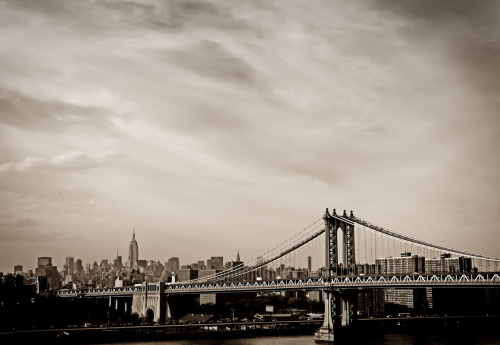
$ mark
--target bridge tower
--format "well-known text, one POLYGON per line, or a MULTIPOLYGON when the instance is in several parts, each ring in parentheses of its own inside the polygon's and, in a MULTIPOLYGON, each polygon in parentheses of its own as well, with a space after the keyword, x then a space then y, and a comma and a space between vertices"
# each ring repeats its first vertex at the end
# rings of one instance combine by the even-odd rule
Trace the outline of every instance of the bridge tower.
MULTIPOLYGON (((355 255, 354 226, 352 220, 354 217, 352 210, 348 218, 345 209, 342 216, 337 216, 335 208, 331 216, 327 208, 323 218, 325 225, 325 248, 326 252, 325 273, 327 280, 335 276, 344 274, 351 275, 355 275, 355 255), (339 228, 343 234, 342 239, 343 243, 345 268, 339 272, 338 233, 339 228)), ((323 290, 323 298, 325 305, 324 322, 321 328, 315 334, 315 342, 334 343, 334 329, 335 323, 340 321, 341 326, 347 326, 350 324, 351 308, 350 302, 344 297, 332 290, 323 290)))
POLYGON ((327 271, 327 276, 331 277, 335 275, 355 275, 355 253, 354 226, 352 220, 354 217, 352 210, 348 218, 345 209, 342 216, 337 215, 335 208, 333 211, 331 216, 327 208, 325 214, 323 217, 325 224, 325 238, 326 260, 325 266, 327 271), (344 259, 345 267, 343 267, 344 272, 339 272, 338 234, 338 229, 341 229, 343 234, 342 238, 344 251, 344 259))

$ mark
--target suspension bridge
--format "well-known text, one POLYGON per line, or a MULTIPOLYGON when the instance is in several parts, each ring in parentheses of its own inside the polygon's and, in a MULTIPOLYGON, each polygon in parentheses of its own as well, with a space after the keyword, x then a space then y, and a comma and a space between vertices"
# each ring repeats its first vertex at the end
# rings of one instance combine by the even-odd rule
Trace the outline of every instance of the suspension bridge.
POLYGON ((243 263, 239 263, 228 269, 187 281, 172 283, 150 283, 135 287, 58 291, 58 297, 106 297, 110 300, 133 295, 132 310, 143 316, 153 313, 155 319, 162 320, 167 313, 169 296, 188 294, 289 291, 322 291, 325 306, 324 323, 315 335, 315 341, 333 343, 335 324, 348 325, 352 317, 355 302, 345 292, 358 289, 401 288, 500 287, 500 258, 447 247, 406 236, 356 217, 353 212, 338 214, 335 209, 330 213, 327 208, 324 215, 287 240, 262 254, 243 263))

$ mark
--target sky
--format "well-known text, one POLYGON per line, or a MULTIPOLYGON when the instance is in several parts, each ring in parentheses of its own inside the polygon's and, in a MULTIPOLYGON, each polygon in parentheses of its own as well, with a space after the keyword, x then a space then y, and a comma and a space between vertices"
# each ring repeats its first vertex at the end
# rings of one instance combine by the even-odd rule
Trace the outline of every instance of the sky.
POLYGON ((353 211, 356 216, 403 234, 434 243, 500 257, 500 77, 500 3, 496 1, 339 1, 129 0, 74 1, 0 0, 0 271, 12 273, 14 264, 34 270, 39 256, 51 256, 60 270, 69 255, 86 263, 123 256, 126 261, 134 227, 139 248, 139 258, 165 261, 177 255, 183 265, 216 256, 233 261, 239 249, 242 261, 255 257, 294 235, 323 215, 326 208, 353 211))

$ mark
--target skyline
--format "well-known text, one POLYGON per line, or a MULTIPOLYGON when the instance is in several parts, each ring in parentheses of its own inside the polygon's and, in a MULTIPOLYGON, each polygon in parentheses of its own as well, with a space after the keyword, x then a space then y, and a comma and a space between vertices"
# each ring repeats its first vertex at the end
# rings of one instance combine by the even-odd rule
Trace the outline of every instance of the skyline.
POLYGON ((113 257, 118 249, 125 259, 134 226, 141 252, 151 259, 164 261, 176 255, 189 263, 215 254, 232 259, 238 249, 244 260, 257 256, 299 232, 324 214, 325 208, 351 211, 362 219, 412 237, 447 246, 500 257, 500 197, 498 193, 500 158, 500 81, 497 76, 500 65, 500 6, 499 2, 393 1, 382 0, 370 2, 290 1, 285 5, 258 1, 246 2, 187 0, 41 2, 33 0, 0 0, 0 218, 0 271, 11 271, 16 264, 34 268, 38 256, 52 256, 59 269, 68 255, 88 261, 113 257))

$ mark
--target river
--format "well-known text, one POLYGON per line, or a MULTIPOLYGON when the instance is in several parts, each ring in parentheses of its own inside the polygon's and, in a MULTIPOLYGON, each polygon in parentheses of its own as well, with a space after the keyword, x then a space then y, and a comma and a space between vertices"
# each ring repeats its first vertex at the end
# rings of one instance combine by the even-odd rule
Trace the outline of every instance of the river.
MULTIPOLYGON (((362 335, 355 338, 343 339, 336 341, 335 345, 436 345, 500 345, 500 335, 476 333, 473 329, 462 332, 451 334, 426 334, 424 331, 418 334, 402 333, 395 333, 379 334, 371 336, 362 335)), ((315 344, 313 335, 302 335, 300 336, 288 336, 262 337, 239 339, 212 340, 202 339, 196 340, 196 339, 168 341, 144 342, 101 344, 102 345, 311 345, 315 344)))

